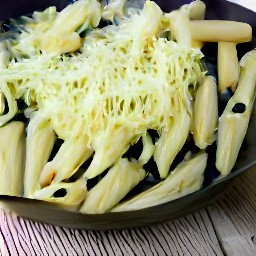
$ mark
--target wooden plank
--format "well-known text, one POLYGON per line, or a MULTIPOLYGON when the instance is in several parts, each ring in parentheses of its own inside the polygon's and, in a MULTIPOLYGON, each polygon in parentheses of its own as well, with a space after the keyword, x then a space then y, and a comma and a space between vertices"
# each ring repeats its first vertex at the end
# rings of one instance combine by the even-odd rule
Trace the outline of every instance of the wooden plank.
POLYGON ((223 255, 221 248, 219 244, 213 227, 210 219, 205 208, 199 211, 184 218, 182 218, 162 225, 168 225, 168 230, 172 232, 171 239, 170 241, 176 245, 179 244, 179 247, 172 246, 172 253, 177 252, 179 254, 172 254, 175 255, 223 255))
POLYGON ((3 211, 0 212, 0 251, 4 255, 39 255, 47 252, 51 255, 148 255, 191 255, 195 256, 199 255, 223 255, 211 222, 206 210, 203 209, 195 214, 176 220, 148 227, 134 229, 105 231, 83 231, 67 229, 41 223, 32 222, 3 211))
POLYGON ((242 176, 238 178, 228 191, 225 193, 223 198, 214 204, 208 207, 209 214, 211 218, 218 238, 226 255, 238 256, 242 255, 251 256, 249 255, 256 256, 256 182, 256 167, 255 167, 242 176))

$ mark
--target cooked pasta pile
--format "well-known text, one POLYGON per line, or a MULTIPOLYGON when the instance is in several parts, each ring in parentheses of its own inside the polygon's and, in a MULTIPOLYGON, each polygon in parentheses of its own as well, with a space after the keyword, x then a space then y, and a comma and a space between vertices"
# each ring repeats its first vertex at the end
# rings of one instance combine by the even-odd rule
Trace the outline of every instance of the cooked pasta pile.
MULTIPOLYGON (((0 126, 8 127, 19 112, 23 112, 28 120, 26 139, 26 158, 24 164, 24 192, 19 191, 14 193, 25 197, 55 202, 74 207, 84 213, 102 213, 110 210, 122 200, 129 191, 149 174, 144 166, 151 158, 155 160, 161 179, 171 180, 173 184, 170 190, 159 202, 163 202, 199 189, 202 185, 207 156, 203 151, 185 162, 186 167, 177 169, 169 174, 171 164, 193 130, 193 119, 195 115, 193 108, 196 93, 205 76, 200 60, 203 56, 200 47, 193 47, 194 41, 186 34, 186 43, 180 39, 180 32, 174 23, 182 19, 184 25, 190 18, 191 5, 184 6, 168 16, 153 2, 146 1, 143 9, 127 8, 125 1, 112 1, 105 7, 95 0, 79 0, 58 13, 55 7, 50 7, 42 12, 36 12, 30 17, 23 17, 20 23, 14 23, 18 31, 15 37, 1 42, 0 87, 3 109, 0 119, 0 126), (144 145, 139 159, 123 157, 129 148, 140 140, 144 145), (99 177, 104 173, 100 180, 92 189, 88 189, 88 180, 99 177), (54 144, 61 139, 63 143, 55 155, 52 155, 54 144), (149 130, 156 130, 160 138, 155 143, 149 130), (24 102, 26 109, 19 109, 18 102, 24 102), (84 168, 87 161, 91 161, 88 167, 84 168), (190 167, 192 173, 186 174, 190 167), (102 26, 101 22, 109 22, 102 26)), ((203 142, 205 147, 216 139, 216 117, 209 140, 203 142)), ((190 30, 184 28, 183 35, 190 30)), ((216 105, 214 117, 218 115, 216 105)), ((195 3, 201 5, 201 0, 195 3)), ((216 88, 213 84, 213 94, 216 88)))

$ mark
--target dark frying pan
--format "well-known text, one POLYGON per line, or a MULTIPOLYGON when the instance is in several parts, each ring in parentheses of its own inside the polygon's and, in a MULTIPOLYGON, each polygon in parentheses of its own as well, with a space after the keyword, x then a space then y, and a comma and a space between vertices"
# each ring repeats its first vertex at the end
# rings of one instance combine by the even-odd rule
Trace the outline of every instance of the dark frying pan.
MULTIPOLYGON (((212 202, 221 194, 234 179, 245 171, 250 167, 256 163, 256 112, 254 109, 244 145, 241 150, 235 167, 231 174, 221 180, 216 181, 196 192, 170 202, 160 205, 140 210, 120 213, 111 213, 96 215, 83 214, 66 211, 53 204, 21 198, 5 196, 1 196, 1 202, 9 209, 21 216, 32 220, 44 222, 66 227, 81 229, 93 229, 97 230, 110 229, 119 229, 135 227, 146 225, 169 220, 182 216, 203 207, 212 202)), ((249 23, 253 29, 255 35, 256 23, 256 13, 250 10, 224 0, 205 0, 207 8, 206 19, 223 19, 241 21, 249 23)), ((59 11, 72 1, 68 0, 24 0, 20 1, 16 0, 0 1, 0 20, 4 20, 24 14, 28 14, 35 10, 42 10, 51 5, 56 5, 59 11)), ((157 3, 166 13, 190 1, 180 0, 156 0, 157 3)), ((251 50, 252 44, 247 44, 245 49, 241 49, 241 51, 251 50)))

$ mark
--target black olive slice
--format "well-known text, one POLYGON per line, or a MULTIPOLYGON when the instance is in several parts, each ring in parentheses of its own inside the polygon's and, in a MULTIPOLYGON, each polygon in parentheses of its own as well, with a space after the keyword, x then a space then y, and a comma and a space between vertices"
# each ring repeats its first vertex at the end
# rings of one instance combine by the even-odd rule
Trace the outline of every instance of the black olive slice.
POLYGON ((64 197, 67 195, 67 190, 63 188, 60 189, 54 192, 53 197, 57 198, 64 197))
POLYGON ((246 108, 246 105, 243 103, 236 103, 232 109, 233 112, 236 113, 241 113, 245 112, 246 108))

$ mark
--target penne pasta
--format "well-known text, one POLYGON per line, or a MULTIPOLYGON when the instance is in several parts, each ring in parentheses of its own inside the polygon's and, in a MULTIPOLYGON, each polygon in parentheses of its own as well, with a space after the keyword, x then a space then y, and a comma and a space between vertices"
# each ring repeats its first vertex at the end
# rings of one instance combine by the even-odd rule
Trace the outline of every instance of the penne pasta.
POLYGON ((191 118, 188 113, 186 109, 181 107, 180 111, 178 115, 171 118, 170 123, 163 130, 160 137, 155 146, 154 159, 157 165, 160 176, 163 179, 167 177, 171 165, 176 156, 181 149, 185 143, 188 137, 190 131, 191 125, 191 118))
POLYGON ((130 162, 126 159, 121 158, 108 172, 99 182, 99 183, 90 190, 87 195, 83 204, 80 209, 80 212, 90 214, 95 214, 104 213, 108 211, 120 201, 128 192, 144 178, 146 174, 145 170, 141 168, 139 164, 130 162))
POLYGON ((112 209, 112 212, 116 212, 129 211, 151 207, 160 204, 162 204, 193 192, 201 188, 203 180, 203 174, 206 167, 207 157, 207 153, 200 153, 200 154, 190 159, 179 164, 168 176, 165 180, 156 185, 149 189, 118 205, 112 209))
POLYGON ((194 20, 189 22, 189 27, 192 39, 197 41, 206 42, 234 42, 238 43, 245 42, 249 42, 252 38, 252 29, 250 25, 245 23, 233 21, 219 20, 194 20))
POLYGON ((133 131, 135 127, 129 127, 125 124, 121 126, 115 125, 110 124, 106 131, 100 132, 102 133, 97 136, 97 140, 95 140, 94 145, 95 155, 94 153, 93 159, 90 165, 86 171, 85 170, 84 176, 87 180, 95 177, 100 174, 105 170, 115 163, 123 154, 129 147, 130 142, 133 137, 133 131), (115 147, 112 146, 114 143, 115 147))
POLYGON ((21 196, 23 195, 23 181, 25 158, 25 127, 23 123, 17 121, 13 121, 0 128, 0 178, 1 182, 0 189, 0 195, 21 196))
POLYGON ((203 20, 205 18, 206 6, 204 2, 200 0, 194 0, 196 1, 192 1, 188 6, 189 10, 189 16, 190 20, 203 20))
POLYGON ((5 85, 1 86, 1 104, 2 109, 5 108, 6 108, 4 99, 5 101, 5 98, 8 106, 8 111, 6 114, 0 115, 0 127, 7 123, 8 122, 14 117, 18 110, 18 108, 16 100, 13 96, 11 90, 7 84, 3 84, 5 85))
POLYGON ((213 76, 207 75, 204 80, 199 86, 196 93, 194 105, 193 110, 192 127, 192 131, 195 145, 201 149, 205 149, 209 145, 210 145, 215 141, 217 136, 216 131, 217 133, 218 119, 218 103, 217 86, 213 76))
POLYGON ((37 114, 31 118, 28 126, 26 142, 26 159, 24 179, 24 196, 30 198, 31 198, 33 194, 36 190, 40 189, 39 179, 44 166, 48 161, 54 145, 56 138, 56 136, 53 130, 50 126, 49 120, 46 119, 39 114, 37 114))
POLYGON ((235 91, 238 82, 239 76, 239 65, 236 46, 236 43, 232 42, 218 42, 218 54, 217 58, 218 66, 217 64, 218 76, 218 88, 220 92, 221 93, 222 93, 228 88, 232 88, 232 91, 235 91))
POLYGON ((85 198, 87 193, 86 185, 86 181, 83 179, 78 179, 77 181, 68 183, 66 182, 55 183, 36 191, 35 192, 32 197, 35 199, 40 200, 49 201, 47 202, 55 203, 63 207, 63 206, 69 209, 70 210, 78 210, 79 207, 81 203, 85 198))
POLYGON ((226 107, 224 111, 219 120, 218 137, 217 141, 216 164, 217 168, 223 176, 228 175, 234 166, 241 146, 245 136, 247 130, 255 96, 256 80, 256 75, 255 71, 256 63, 256 51, 254 50, 245 55, 240 62, 241 69, 240 76, 237 88, 234 94, 228 102, 226 107))
POLYGON ((40 175, 39 181, 42 188, 43 187, 47 186, 52 183, 58 183, 66 179, 70 178, 87 159, 89 159, 93 152, 93 151, 88 145, 88 137, 85 135, 81 135, 74 138, 72 137, 64 142, 61 146, 55 157, 54 157, 52 161, 46 163, 40 175))

